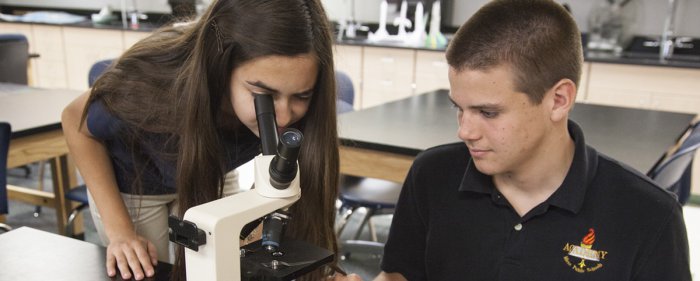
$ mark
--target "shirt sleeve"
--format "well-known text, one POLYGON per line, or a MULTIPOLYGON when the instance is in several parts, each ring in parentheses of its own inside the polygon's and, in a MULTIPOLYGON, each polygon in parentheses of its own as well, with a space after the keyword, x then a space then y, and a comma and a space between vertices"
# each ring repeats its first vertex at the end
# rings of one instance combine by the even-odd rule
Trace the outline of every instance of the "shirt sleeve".
POLYGON ((89 105, 86 119, 87 127, 91 135, 102 140, 112 140, 119 136, 123 123, 121 120, 108 111, 101 100, 98 100, 93 102, 89 105))
POLYGON ((645 253, 635 273, 633 280, 638 281, 657 281, 662 280, 687 281, 691 281, 689 261, 689 248, 686 229, 680 204, 676 204, 672 208, 669 218, 666 221, 666 225, 659 226, 659 232, 656 236, 656 240, 645 253))
POLYGON ((387 242, 384 249, 384 255, 382 261, 381 268, 384 272, 391 273, 400 273, 408 280, 426 280, 425 257, 427 230, 427 223, 424 219, 426 216, 425 202, 420 202, 421 197, 419 191, 420 187, 416 183, 416 164, 414 163, 405 180, 396 208, 392 221, 387 242))

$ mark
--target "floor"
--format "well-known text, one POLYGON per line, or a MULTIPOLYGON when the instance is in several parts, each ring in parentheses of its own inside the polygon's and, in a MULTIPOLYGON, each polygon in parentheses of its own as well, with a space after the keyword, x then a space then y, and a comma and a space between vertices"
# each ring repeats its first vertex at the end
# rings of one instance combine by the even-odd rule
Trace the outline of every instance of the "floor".
MULTIPOLYGON (((14 227, 26 226, 50 232, 56 233, 55 211, 51 208, 43 208, 38 218, 34 216, 35 207, 22 203, 10 201, 10 210, 6 223, 14 227)), ((694 279, 700 281, 700 206, 684 206, 684 213, 689 240, 691 254, 691 270, 694 275, 694 279)), ((341 261, 341 266, 348 272, 357 273, 365 280, 372 280, 380 271, 379 267, 380 257, 375 255, 354 253, 341 261)), ((23 171, 16 169, 10 170, 7 183, 24 186, 37 186, 38 166, 31 166, 32 171, 29 178, 25 178, 23 171)), ((376 227, 379 241, 385 241, 391 219, 390 215, 376 216, 373 220, 376 227)), ((88 209, 83 212, 85 220, 85 240, 94 243, 100 243, 96 233, 88 209)), ((253 179, 252 175, 253 171, 251 164, 240 168, 240 178, 241 186, 251 186, 253 179)), ((357 217, 363 214, 361 209, 358 214, 352 217, 347 228, 351 229, 359 223, 357 217)), ((51 188, 50 178, 47 174, 45 181, 47 188, 51 188)), ((366 228, 361 237, 367 239, 369 235, 366 228)), ((348 238, 345 234, 340 239, 348 238)))

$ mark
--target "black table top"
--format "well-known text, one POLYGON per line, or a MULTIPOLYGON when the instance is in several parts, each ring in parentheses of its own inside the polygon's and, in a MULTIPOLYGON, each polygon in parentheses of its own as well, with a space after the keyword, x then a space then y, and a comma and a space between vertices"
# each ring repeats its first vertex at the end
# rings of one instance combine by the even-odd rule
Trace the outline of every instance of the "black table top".
MULTIPOLYGON (((0 235, 0 280, 13 280, 34 281, 57 280, 86 281, 113 280, 124 280, 119 277, 111 278, 107 276, 105 264, 105 248, 94 244, 27 227, 22 227, 0 235)), ((172 265, 160 262, 156 268, 156 277, 144 280, 168 280, 172 265)))
MULTIPOLYGON (((408 155, 416 155, 427 148, 442 144, 461 141, 457 136, 458 129, 456 111, 449 100, 447 90, 439 90, 358 111, 345 113, 339 116, 339 134, 343 145, 408 155)), ((696 115, 691 114, 626 108, 591 104, 577 103, 570 115, 570 119, 579 124, 584 132, 586 142, 601 152, 633 167, 643 172, 647 172, 659 158, 676 140, 696 115)))

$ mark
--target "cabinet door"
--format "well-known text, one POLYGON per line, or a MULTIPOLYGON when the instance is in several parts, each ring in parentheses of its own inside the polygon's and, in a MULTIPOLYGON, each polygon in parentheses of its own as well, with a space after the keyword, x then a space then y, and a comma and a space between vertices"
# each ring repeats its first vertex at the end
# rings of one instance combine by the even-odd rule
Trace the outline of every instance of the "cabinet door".
POLYGON ((352 81, 355 95, 353 107, 357 110, 361 109, 362 99, 362 72, 363 50, 363 46, 334 45, 334 58, 335 68, 337 71, 341 71, 348 75, 352 81))
POLYGON ((117 58, 124 50, 122 31, 112 30, 101 30, 85 28, 74 28, 64 27, 64 38, 66 46, 66 66, 68 78, 68 87, 72 89, 83 90, 88 89, 88 73, 91 66, 96 62, 100 60, 117 58))
POLYGON ((136 43, 142 39, 145 38, 151 34, 150 32, 130 31, 123 31, 124 50, 126 50, 133 46, 136 43))
POLYGON ((651 97, 651 101, 650 108, 652 109, 668 111, 685 112, 689 113, 700 114, 700 96, 689 95, 671 94, 654 93, 651 97))
POLYGON ((438 89, 449 89, 450 85, 449 86, 448 71, 449 67, 446 60, 444 51, 426 51, 420 50, 416 52, 415 93, 420 94, 438 89))
POLYGON ((414 91, 414 61, 415 51, 406 49, 373 47, 364 47, 363 69, 362 108, 366 108, 377 105, 411 96, 414 91))
POLYGON ((67 77, 65 65, 65 46, 62 31, 62 27, 58 26, 44 25, 33 25, 32 28, 35 38, 35 52, 41 56, 34 63, 37 75, 36 86, 47 88, 67 88, 67 77))
POLYGON ((588 80, 590 69, 590 63, 586 62, 585 61, 582 65, 582 74, 579 83, 577 93, 576 101, 579 102, 584 102, 587 100, 588 80))
MULTIPOLYGON (((13 33, 22 34, 27 38, 29 45, 29 53, 37 53, 34 49, 34 38, 31 26, 30 24, 18 23, 4 23, 0 22, 0 33, 13 33)), ((36 67, 34 67, 35 61, 38 59, 34 59, 29 61, 28 70, 28 83, 31 87, 36 85, 37 76, 36 67)))
POLYGON ((651 100, 652 92, 634 91, 623 89, 610 89, 591 87, 590 88, 587 102, 592 103, 606 105, 625 107, 647 109, 651 108, 651 100))
POLYGON ((27 37, 29 44, 30 52, 33 51, 33 35, 32 30, 30 24, 16 23, 6 23, 0 22, 0 33, 16 33, 25 35, 27 37))
POLYGON ((588 91, 588 101, 595 103, 601 103, 640 108, 659 109, 683 112, 700 112, 700 105, 695 106, 700 98, 700 92, 696 91, 700 88, 700 70, 679 68, 599 63, 591 63, 588 91))

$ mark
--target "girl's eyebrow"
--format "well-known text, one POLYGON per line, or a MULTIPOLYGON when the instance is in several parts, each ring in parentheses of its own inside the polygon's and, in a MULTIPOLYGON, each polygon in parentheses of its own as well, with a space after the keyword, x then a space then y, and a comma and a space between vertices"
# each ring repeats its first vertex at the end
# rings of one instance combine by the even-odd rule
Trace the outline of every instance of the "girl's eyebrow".
POLYGON ((263 89, 268 92, 273 93, 277 93, 280 92, 276 89, 272 88, 272 87, 265 84, 264 82, 260 81, 245 81, 250 85, 255 86, 263 89))
MULTIPOLYGON (((280 92, 276 89, 275 89, 261 81, 246 81, 249 85, 261 88, 265 90, 266 92, 274 94, 280 92)), ((306 95, 313 94, 313 88, 308 90, 297 93, 292 94, 294 95, 306 95)))

